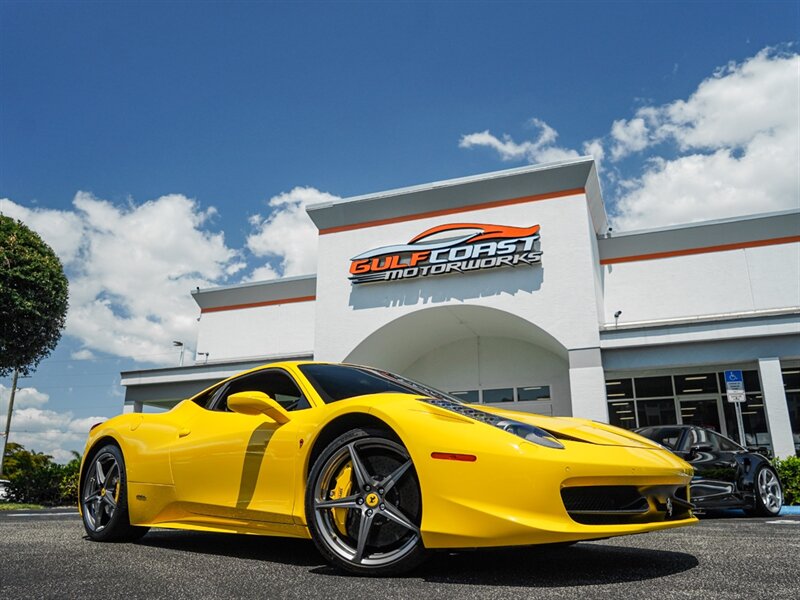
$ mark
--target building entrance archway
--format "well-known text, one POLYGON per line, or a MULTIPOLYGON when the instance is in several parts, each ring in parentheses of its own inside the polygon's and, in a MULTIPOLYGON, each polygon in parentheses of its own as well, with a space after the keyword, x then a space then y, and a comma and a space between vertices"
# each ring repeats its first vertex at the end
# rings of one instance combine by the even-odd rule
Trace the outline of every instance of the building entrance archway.
POLYGON ((488 307, 461 305, 423 309, 401 317, 385 325, 367 337, 345 358, 346 362, 368 365, 399 373, 448 392, 457 392, 467 401, 502 402, 504 407, 555 415, 571 415, 568 350, 554 337, 536 325, 508 312, 488 307))

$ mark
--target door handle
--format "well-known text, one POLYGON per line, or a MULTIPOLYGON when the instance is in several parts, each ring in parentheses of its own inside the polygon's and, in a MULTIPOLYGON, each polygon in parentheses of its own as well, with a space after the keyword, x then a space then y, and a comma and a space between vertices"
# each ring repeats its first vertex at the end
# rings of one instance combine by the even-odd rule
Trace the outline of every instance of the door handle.
POLYGON ((178 431, 178 437, 184 437, 188 436, 191 432, 192 431, 188 428, 183 428, 178 431))

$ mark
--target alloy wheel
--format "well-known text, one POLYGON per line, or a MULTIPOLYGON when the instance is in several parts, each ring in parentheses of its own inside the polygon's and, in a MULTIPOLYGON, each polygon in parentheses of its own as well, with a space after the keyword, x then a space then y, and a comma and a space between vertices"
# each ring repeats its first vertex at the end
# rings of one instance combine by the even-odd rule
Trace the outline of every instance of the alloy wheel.
POLYGON ((115 456, 110 452, 101 452, 94 459, 90 465, 85 480, 85 485, 82 491, 82 504, 84 520, 88 528, 95 532, 101 532, 109 525, 117 509, 120 495, 121 475, 120 466, 115 456))
POLYGON ((339 448, 325 462, 314 485, 313 506, 315 523, 325 545, 342 560, 354 565, 376 568, 396 563, 414 552, 420 541, 421 499, 418 483, 411 459, 404 447, 388 439, 375 437, 353 440, 339 448))
POLYGON ((768 468, 762 468, 758 475, 757 482, 759 496, 764 507, 770 512, 776 514, 781 510, 783 498, 781 487, 778 479, 774 473, 768 468))

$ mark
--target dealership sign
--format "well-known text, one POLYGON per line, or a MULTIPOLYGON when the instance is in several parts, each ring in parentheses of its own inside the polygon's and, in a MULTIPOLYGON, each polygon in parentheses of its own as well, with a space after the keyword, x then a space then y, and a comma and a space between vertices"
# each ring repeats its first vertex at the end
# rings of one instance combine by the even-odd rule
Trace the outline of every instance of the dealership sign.
POLYGON ((458 223, 436 226, 421 233, 405 244, 387 246, 367 251, 352 258, 350 266, 350 279, 353 284, 411 279, 415 278, 525 265, 535 265, 541 262, 539 224, 528 227, 518 227, 470 223, 458 223))

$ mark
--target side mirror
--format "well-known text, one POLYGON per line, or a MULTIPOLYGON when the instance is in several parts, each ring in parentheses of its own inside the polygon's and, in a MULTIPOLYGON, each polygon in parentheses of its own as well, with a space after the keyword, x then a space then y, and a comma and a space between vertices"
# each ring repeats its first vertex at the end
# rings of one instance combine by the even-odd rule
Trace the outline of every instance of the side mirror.
POLYGON ((246 391, 230 395, 227 400, 228 407, 235 412, 246 415, 255 415, 264 414, 271 418, 276 422, 280 424, 287 423, 290 419, 289 413, 279 404, 272 398, 263 392, 253 391, 246 391))

